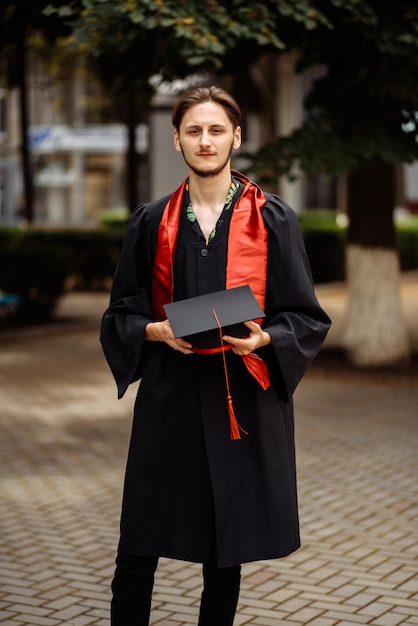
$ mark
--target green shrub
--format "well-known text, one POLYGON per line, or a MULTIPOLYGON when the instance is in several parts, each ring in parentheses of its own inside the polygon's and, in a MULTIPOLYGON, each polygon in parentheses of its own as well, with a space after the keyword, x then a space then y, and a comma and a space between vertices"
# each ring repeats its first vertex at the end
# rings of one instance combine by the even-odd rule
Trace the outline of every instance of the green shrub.
POLYGON ((46 322, 50 319, 59 298, 64 293, 69 257, 69 250, 49 244, 37 244, 33 242, 24 233, 11 238, 7 244, 2 243, 0 250, 0 289, 7 293, 11 293, 21 297, 21 301, 13 318, 17 322, 22 324, 46 322))
MULTIPOLYGON (((67 288, 83 290, 103 290, 109 288, 119 255, 124 233, 124 226, 113 224, 112 228, 97 230, 47 230, 0 228, 0 290, 21 296, 22 302, 18 310, 19 322, 29 323, 47 321, 53 313, 57 300, 67 288)), ((299 215, 299 218, 315 283, 320 283, 345 280, 344 255, 346 229, 336 223, 335 214, 330 212, 310 212, 299 215)), ((402 270, 418 269, 418 217, 397 223, 397 241, 402 270)))
POLYGON ((72 288, 80 290, 101 290, 106 289, 113 275, 119 255, 124 232, 101 230, 56 230, 52 231, 40 230, 32 230, 31 235, 32 241, 44 245, 49 243, 60 248, 67 248, 70 252, 68 263, 68 275, 72 288))
POLYGON ((45 322, 51 318, 58 300, 68 287, 81 290, 103 290, 109 287, 117 262, 124 233, 83 230, 45 230, 0 228, 0 291, 19 295, 22 299, 13 320, 23 324, 45 322))
POLYGON ((304 239, 306 250, 310 262, 313 278, 315 283, 320 283, 338 281, 343 281, 345 276, 344 261, 345 235, 345 229, 336 223, 335 213, 327 212, 311 212, 298 215, 304 239))
POLYGON ((400 264, 402 271, 412 270, 418 268, 418 216, 412 216, 406 220, 399 221, 396 228, 397 234, 397 243, 400 259, 400 264))
MULTIPOLYGON (((302 213, 299 218, 315 283, 319 283, 345 280, 345 244, 346 228, 338 225, 336 221, 335 212, 315 212, 302 213)), ((400 266, 402 271, 418 269, 418 216, 412 216, 407 219, 397 222, 396 227, 397 248, 400 261, 400 266)))
POLYGON ((109 230, 115 232, 123 232, 126 228, 128 222, 129 216, 129 210, 121 208, 119 209, 107 209, 102 211, 99 216, 99 220, 102 226, 105 230, 109 230))

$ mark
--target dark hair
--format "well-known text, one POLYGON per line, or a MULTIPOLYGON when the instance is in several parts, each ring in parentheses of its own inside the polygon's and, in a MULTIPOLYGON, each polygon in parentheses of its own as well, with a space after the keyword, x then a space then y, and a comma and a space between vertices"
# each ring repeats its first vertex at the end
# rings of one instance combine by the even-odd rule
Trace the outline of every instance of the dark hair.
POLYGON ((213 102, 220 105, 224 108, 225 112, 235 129, 239 124, 241 116, 241 111, 239 106, 233 97, 227 92, 221 88, 216 86, 211 86, 207 87, 197 87, 190 90, 178 98, 172 110, 172 121, 173 125, 178 131, 185 113, 194 105, 207 102, 213 102))

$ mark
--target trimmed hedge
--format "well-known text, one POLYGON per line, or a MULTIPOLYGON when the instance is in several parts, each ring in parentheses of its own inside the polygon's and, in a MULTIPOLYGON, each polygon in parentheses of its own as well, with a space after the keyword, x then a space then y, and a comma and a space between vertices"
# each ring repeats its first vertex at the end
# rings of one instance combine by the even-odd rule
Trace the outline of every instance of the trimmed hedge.
POLYGON ((38 243, 21 233, 15 233, 8 239, 0 235, 0 289, 5 292, 20 296, 21 300, 16 313, 13 317, 13 321, 23 324, 45 322, 50 319, 60 296, 64 293, 70 258, 70 249, 63 247, 58 247, 48 242, 38 243))
MULTIPOLYGON (((43 322, 50 319, 59 298, 67 289, 90 290, 105 290, 109 288, 119 255, 124 233, 119 226, 114 229, 108 227, 101 230, 45 230, 0 228, 0 290, 21 296, 22 300, 15 319, 21 323, 43 322)), ((337 224, 333 213, 319 213, 314 212, 299 216, 315 283, 341 281, 345 279, 344 264, 345 229, 337 224)), ((418 217, 413 217, 397 225, 397 238, 402 271, 418 268, 418 217)))
POLYGON ((412 270, 418 268, 418 216, 413 216, 405 220, 397 223, 397 245, 400 257, 400 265, 402 271, 412 270))
POLYGON ((345 276, 344 261, 345 239, 345 229, 337 224, 334 213, 316 213, 306 213, 299 215, 299 220, 304 238, 306 250, 310 262, 313 278, 315 283, 321 283, 338 281, 342 281, 345 276))
POLYGON ((21 302, 17 308, 17 313, 11 319, 20 324, 47 322, 51 317, 59 298, 68 288, 82 290, 103 290, 108 288, 115 269, 123 237, 122 233, 94 231, 57 231, 6 229, 0 228, 0 290, 21 296, 21 302))
MULTIPOLYGON (((346 228, 337 224, 334 212, 311 212, 299 215, 299 219, 304 237, 307 252, 310 262, 315 283, 320 283, 345 280, 345 250, 346 228)), ((396 238, 401 270, 405 271, 418 269, 418 216, 411 216, 396 223, 396 238)))
POLYGON ((67 275, 72 288, 80 290, 99 290, 106 289, 113 275, 119 255, 124 233, 119 230, 112 231, 102 230, 28 230, 27 235, 36 245, 50 245, 58 249, 68 249, 70 253, 67 275))

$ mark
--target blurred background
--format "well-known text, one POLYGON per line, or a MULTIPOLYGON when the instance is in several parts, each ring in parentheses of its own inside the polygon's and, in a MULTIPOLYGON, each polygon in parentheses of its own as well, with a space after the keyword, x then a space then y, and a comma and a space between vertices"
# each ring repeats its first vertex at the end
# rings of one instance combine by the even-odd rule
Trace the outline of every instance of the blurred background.
POLYGON ((349 295, 342 345, 349 360, 357 366, 391 366, 409 361, 412 351, 399 296, 400 273, 418 269, 418 8, 413 0, 394 5, 371 0, 364 2, 277 2, 211 1, 202 6, 196 1, 142 0, 3 1, 0 11, 0 305, 2 326, 42 323, 52 320, 59 298, 72 291, 109 290, 127 219, 136 205, 172 192, 185 176, 184 162, 173 150, 170 111, 177 96, 194 85, 220 84, 232 92, 243 108, 243 146, 233 165, 288 202, 299 216, 316 285, 344 281, 349 295))

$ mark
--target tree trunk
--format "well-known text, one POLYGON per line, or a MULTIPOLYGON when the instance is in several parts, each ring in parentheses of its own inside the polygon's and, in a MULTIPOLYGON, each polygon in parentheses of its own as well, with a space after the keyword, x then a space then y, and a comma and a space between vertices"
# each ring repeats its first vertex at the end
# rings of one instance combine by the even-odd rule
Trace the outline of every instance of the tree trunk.
POLYGON ((126 158, 126 173, 127 195, 127 199, 129 210, 133 211, 134 207, 138 204, 137 179, 137 175, 138 163, 136 147, 136 131, 137 119, 135 103, 135 99, 133 93, 129 93, 127 96, 127 118, 128 144, 126 158))
POLYGON ((402 312, 399 287, 399 262, 395 246, 396 238, 393 217, 396 195, 396 176, 394 167, 379 160, 374 160, 365 163, 348 177, 347 198, 349 225, 346 259, 348 290, 348 308, 345 333, 343 341, 351 361, 357 366, 368 367, 391 366, 405 362, 411 354, 405 321, 402 312))
POLYGON ((149 201, 148 160, 147 154, 139 154, 136 145, 136 132, 138 124, 141 118, 141 111, 134 92, 130 92, 127 96, 126 105, 126 109, 127 113, 126 120, 128 132, 128 144, 126 156, 126 171, 127 199, 129 210, 133 211, 136 206, 140 203, 149 201))
POLYGON ((20 120, 21 148, 21 156, 23 177, 24 197, 23 217, 28 223, 32 223, 34 216, 34 202, 33 185, 30 156, 28 140, 28 128, 29 124, 28 119, 27 86, 26 57, 25 34, 23 28, 21 35, 17 43, 17 57, 16 61, 19 92, 20 120))

